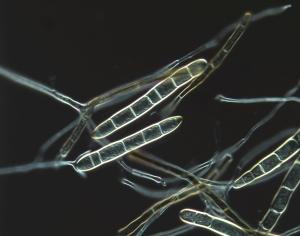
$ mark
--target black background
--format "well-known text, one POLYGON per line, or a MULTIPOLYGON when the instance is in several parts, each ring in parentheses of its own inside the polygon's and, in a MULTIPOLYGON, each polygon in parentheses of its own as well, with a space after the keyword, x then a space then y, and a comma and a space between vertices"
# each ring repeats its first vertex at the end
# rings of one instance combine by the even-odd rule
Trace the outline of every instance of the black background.
MULTIPOLYGON (((199 1, 163 2, 91 1, 1 0, 0 5, 0 63, 51 86, 81 101, 85 101, 116 86, 152 72, 189 52, 207 41, 223 28, 238 19, 246 9, 256 12, 269 7, 292 3, 292 1, 199 1)), ((215 129, 218 134, 218 149, 225 148, 243 136, 251 126, 270 110, 271 104, 249 105, 218 104, 213 98, 220 93, 234 97, 279 96, 297 83, 300 73, 299 60, 300 8, 295 2, 293 8, 278 16, 267 18, 253 24, 223 65, 203 86, 187 97, 176 112, 184 116, 183 126, 164 141, 151 145, 148 150, 169 161, 186 167, 209 159, 216 149, 215 129)), ((30 173, 0 177, 0 234, 5 236, 24 235, 90 235, 115 235, 117 229, 127 223, 154 202, 139 195, 119 183, 123 173, 117 165, 112 163, 88 175, 86 179, 81 178, 70 168, 36 171, 30 173)), ((68 108, 46 97, 1 79, 0 87, 1 123, 0 164, 4 166, 31 162, 38 148, 47 138, 76 117, 75 113, 68 108)), ((257 187, 232 194, 231 203, 254 227, 268 206, 276 187, 273 182, 267 182, 257 187)), ((257 133, 243 151, 247 152, 252 146, 284 129, 298 126, 299 104, 289 104, 271 122, 257 133)), ((278 232, 300 224, 296 194, 289 210, 282 220, 278 232)), ((155 232, 179 224, 176 210, 172 211, 154 225, 155 232)), ((86 139, 78 144, 82 147, 71 153, 71 160, 89 147, 86 139)), ((97 116, 99 123, 117 108, 112 108, 97 116)), ((210 235, 205 231, 194 231, 189 235, 210 235)), ((205 54, 206 59, 213 55, 214 50, 205 54)), ((242 153, 234 158, 240 158, 242 153)))

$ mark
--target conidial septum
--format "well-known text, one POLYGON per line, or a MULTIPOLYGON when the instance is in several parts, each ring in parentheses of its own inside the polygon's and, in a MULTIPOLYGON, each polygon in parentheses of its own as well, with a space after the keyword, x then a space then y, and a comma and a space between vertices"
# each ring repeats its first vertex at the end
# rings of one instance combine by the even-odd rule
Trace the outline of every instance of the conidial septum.
POLYGON ((182 116, 173 116, 151 125, 141 130, 122 139, 107 145, 95 151, 79 156, 74 163, 74 168, 78 171, 82 171, 84 172, 92 170, 102 165, 115 160, 134 150, 160 139, 172 132, 179 127, 182 121, 182 116))
POLYGON ((127 106, 115 113, 110 117, 98 125, 92 133, 92 137, 95 139, 99 139, 104 138, 110 135, 125 126, 134 121, 138 119, 148 112, 156 106, 161 103, 181 88, 192 81, 201 76, 207 67, 207 61, 204 59, 198 59, 193 61, 188 64, 181 67, 169 76, 167 77, 152 88, 146 93, 127 106))

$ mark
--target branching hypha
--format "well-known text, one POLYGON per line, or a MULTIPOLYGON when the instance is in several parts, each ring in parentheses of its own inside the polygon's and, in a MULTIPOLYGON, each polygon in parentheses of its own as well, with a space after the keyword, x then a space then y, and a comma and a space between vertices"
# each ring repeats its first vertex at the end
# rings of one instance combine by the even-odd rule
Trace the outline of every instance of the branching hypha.
MULTIPOLYGON (((210 74, 220 66, 244 31, 247 24, 250 20, 250 14, 246 13, 240 24, 224 46, 208 64, 205 59, 193 59, 205 50, 215 47, 218 43, 233 27, 232 25, 227 28, 209 42, 193 51, 182 58, 171 63, 152 75, 141 78, 135 81, 121 86, 105 93, 92 99, 86 103, 81 103, 47 86, 13 72, 3 67, 0 68, 0 75, 9 80, 18 84, 46 95, 76 110, 79 114, 79 118, 56 134, 45 143, 41 148, 36 162, 22 166, 3 168, 0 173, 5 174, 20 172, 25 172, 34 169, 57 167, 69 165, 73 166, 76 170, 76 161, 66 161, 67 156, 78 140, 84 129, 88 126, 92 133, 92 137, 100 143, 104 144, 108 141, 104 138, 144 115, 176 91, 183 87, 184 89, 170 104, 166 116, 172 112, 185 95, 207 79, 210 74), (104 121, 94 129, 94 124, 90 117, 96 112, 106 107, 118 103, 126 98, 130 97, 141 91, 150 87, 157 81, 161 81, 145 94, 104 121), (71 129, 73 129, 71 133, 58 152, 54 161, 44 162, 40 160, 44 153, 54 142, 71 129)), ((89 154, 84 153, 76 159, 81 160, 82 155, 89 156, 89 154)), ((259 19, 264 16, 259 15, 254 20, 259 19)), ((278 15, 278 9, 273 13, 278 15)), ((124 167, 125 163, 119 163, 124 167)), ((124 170, 131 170, 129 167, 124 170)), ((140 176, 144 176, 142 172, 140 176)), ((102 162, 99 158, 99 162, 102 162)))
MULTIPOLYGON (((148 158, 143 160, 143 164, 167 174, 175 177, 177 181, 183 180, 188 184, 184 188, 174 189, 170 191, 157 191, 143 187, 127 179, 123 179, 122 183, 128 186, 144 196, 152 198, 156 195, 156 198, 165 198, 156 203, 125 227, 120 230, 125 233, 130 234, 134 232, 141 234, 153 223, 153 219, 157 218, 166 210, 170 207, 175 205, 199 194, 205 203, 207 213, 211 213, 220 215, 224 218, 237 224, 237 230, 242 228, 244 232, 262 235, 266 234, 263 231, 254 229, 247 223, 226 203, 228 195, 228 191, 235 186, 235 182, 229 181, 224 182, 216 181, 228 168, 231 163, 233 157, 240 148, 251 138, 253 134, 272 119, 283 106, 285 103, 280 103, 272 109, 273 110, 252 127, 245 136, 232 145, 225 149, 221 152, 217 152, 208 162, 197 165, 189 170, 185 170, 173 164, 161 160, 154 157, 148 158)), ((192 230, 193 227, 180 226, 175 229, 157 234, 158 235, 169 235, 170 232, 177 234, 192 230)), ((295 94, 299 90, 300 83, 299 83, 284 95, 283 100, 295 94)), ((198 226, 206 228, 215 232, 219 230, 207 227, 199 222, 198 226)), ((166 180, 167 185, 171 185, 174 179, 166 180)), ((183 221, 187 223, 188 220, 183 213, 183 221)), ((191 225, 195 225, 194 219, 190 218, 191 225)), ((135 161, 141 162, 141 158, 135 161)), ((223 223, 221 224, 226 224, 226 219, 223 223)), ((277 176, 280 172, 275 173, 277 176)), ((227 235, 232 235, 228 233, 227 235)))
MULTIPOLYGON (((235 189, 240 189, 245 187, 254 185, 263 181, 264 178, 272 178, 288 168, 288 171, 285 176, 273 199, 269 208, 259 223, 259 230, 268 233, 272 232, 278 223, 281 217, 287 209, 291 198, 298 186, 300 182, 299 159, 299 129, 294 134, 285 141, 271 153, 261 158, 256 164, 233 181, 232 188, 235 189), (294 158, 294 162, 290 162, 290 168, 284 164, 294 158)), ((260 103, 279 102, 283 105, 287 102, 299 102, 297 97, 290 94, 284 97, 271 97, 247 99, 238 99, 228 98, 222 95, 217 97, 217 99, 223 102, 247 104, 252 103, 260 103)), ((299 232, 298 227, 285 234, 290 235, 295 234, 299 232)))
MULTIPOLYGON (((299 130, 294 130, 293 134, 268 155, 264 156, 248 170, 243 173, 238 177, 234 178, 230 188, 237 190, 260 183, 262 183, 266 180, 272 179, 287 170, 288 170, 272 200, 269 208, 259 222, 257 229, 247 229, 238 224, 233 221, 227 221, 217 216, 208 214, 204 212, 191 209, 185 209, 180 212, 180 217, 182 221, 190 225, 201 227, 214 232, 220 235, 277 235, 274 230, 280 221, 279 221, 288 208, 293 195, 296 191, 300 183, 299 154, 299 130)), ((242 99, 229 98, 219 94, 216 99, 222 102, 243 104, 270 103, 280 103, 276 108, 280 108, 288 102, 299 102, 299 98, 293 95, 299 87, 299 81, 298 85, 283 97, 240 98, 242 99)), ((300 230, 299 226, 280 234, 281 235, 298 235, 300 230)))
MULTIPOLYGON (((184 209, 180 214, 182 221, 190 225, 202 227, 221 235, 273 235, 271 232, 279 218, 286 208, 293 192, 299 184, 299 177, 297 171, 299 163, 298 158, 294 163, 285 178, 280 188, 273 199, 271 207, 262 220, 258 229, 252 228, 244 221, 222 200, 231 188, 240 188, 267 175, 278 168, 281 168, 284 163, 297 154, 299 150, 298 143, 298 131, 290 138, 281 145, 272 153, 268 155, 264 158, 250 170, 232 182, 222 183, 215 182, 212 178, 215 169, 212 168, 213 164, 220 164, 216 169, 223 173, 220 168, 222 165, 226 167, 225 162, 227 156, 231 157, 251 136, 255 131, 271 119, 286 102, 293 101, 298 101, 298 97, 292 97, 299 87, 299 83, 297 86, 291 89, 284 97, 274 98, 267 98, 248 100, 243 99, 239 100, 229 99, 219 95, 215 98, 224 102, 236 102, 240 103, 259 102, 281 102, 268 115, 250 129, 247 135, 234 145, 226 150, 222 155, 218 155, 206 163, 204 163, 196 168, 199 172, 198 176, 193 173, 193 169, 188 171, 159 159, 143 160, 143 164, 155 169, 185 180, 188 182, 188 186, 181 189, 175 189, 172 191, 157 191, 154 195, 154 191, 141 186, 127 179, 123 179, 122 183, 128 186, 146 197, 165 198, 155 204, 119 231, 121 233, 142 235, 147 228, 171 206, 183 201, 190 197, 197 195, 201 193, 201 198, 207 205, 211 200, 212 207, 205 211, 211 211, 213 215, 207 213, 194 210, 184 209), (220 191, 223 192, 220 199, 220 191), (262 162, 264 167, 260 167, 262 162), (207 183, 209 180, 214 182, 207 183), (213 193, 216 189, 217 193, 213 193)), ((183 226, 179 226, 178 228, 159 233, 158 235, 180 234, 192 229, 191 227, 183 226)), ((298 232, 297 226, 295 229, 286 232, 282 235, 290 235, 298 232)), ((282 171, 281 170, 272 174, 277 175, 282 171)))
MULTIPOLYGON (((232 161, 233 154, 242 147, 256 130, 270 120, 286 101, 299 101, 292 95, 298 87, 292 90, 283 98, 266 99, 262 101, 281 102, 272 112, 252 128, 245 137, 221 152, 217 152, 210 160, 186 170, 140 149, 142 147, 161 138, 177 129, 183 117, 177 116, 169 117, 184 97, 201 84, 220 66, 243 34, 249 23, 271 15, 275 15, 283 12, 290 6, 285 6, 266 10, 257 14, 245 13, 239 22, 228 26, 209 42, 178 60, 173 62, 156 72, 132 82, 118 87, 92 99, 85 103, 79 102, 49 87, 0 66, 0 75, 4 78, 23 86, 46 95, 70 107, 78 112, 79 117, 46 141, 39 150, 34 162, 24 165, 0 168, 0 175, 28 172, 36 169, 55 168, 66 166, 71 166, 80 174, 95 169, 104 164, 115 161, 126 171, 135 176, 150 180, 164 186, 168 186, 174 183, 184 183, 183 187, 159 191, 151 190, 125 178, 121 182, 147 197, 165 198, 155 204, 119 232, 130 235, 134 233, 140 235, 171 206, 194 196, 199 196, 204 203, 206 212, 189 209, 182 210, 179 214, 181 220, 186 224, 162 233, 158 235, 177 235, 193 229, 190 225, 203 227, 222 235, 272 235, 271 231, 288 204, 293 192, 299 184, 299 159, 295 161, 274 198, 270 209, 262 220, 258 229, 251 227, 228 203, 228 193, 231 188, 237 188, 240 178, 244 181, 242 187, 251 182, 255 183, 254 178, 246 183, 244 175, 234 181, 218 181, 228 168, 232 161), (138 131, 111 143, 109 136, 155 109, 159 105, 164 107, 160 111, 163 119, 138 131), (93 121, 92 116, 103 109, 124 101, 144 91, 148 90, 147 92, 97 125, 93 121), (85 129, 98 146, 96 150, 84 152, 74 160, 70 153, 85 129), (59 150, 53 161, 45 161, 44 157, 49 147, 71 130, 70 135, 59 150), (172 176, 165 179, 157 175, 131 168, 121 157, 125 156, 132 161, 154 170, 172 176), (225 36, 232 31, 233 32, 226 41, 224 45, 210 61, 200 58, 200 54, 204 51, 218 46, 225 36)), ((297 146, 290 154, 289 140, 261 162, 272 161, 266 164, 271 170, 261 169, 259 163, 254 167, 259 167, 263 172, 261 179, 274 170, 277 176, 281 167, 274 155, 280 155, 286 162, 299 152, 297 146)), ((244 174, 254 173, 252 169, 244 174)), ((220 99, 227 99, 219 96, 220 99)))
MULTIPOLYGON (((101 109, 101 105, 112 102, 109 100, 116 98, 117 100, 127 95, 126 90, 138 85, 142 86, 144 81, 138 80, 135 82, 124 85, 107 93, 94 98, 86 104, 82 104, 69 97, 64 95, 57 91, 35 81, 21 76, 2 67, 0 71, 2 76, 12 81, 47 95, 57 100, 66 104, 76 110, 80 113, 79 121, 73 122, 67 127, 65 128, 46 143, 46 148, 50 145, 71 128, 75 127, 69 137, 59 151, 55 161, 47 162, 43 162, 39 160, 27 165, 4 168, 0 171, 1 174, 8 174, 29 171, 33 169, 37 169, 55 167, 69 165, 73 166, 75 170, 81 173, 90 169, 92 169, 82 165, 83 156, 81 154, 77 159, 77 161, 66 161, 64 160, 76 142, 86 126, 94 110, 101 109)), ((166 119, 154 125, 148 127, 139 132, 127 137, 119 142, 129 142, 127 146, 124 146, 123 152, 121 152, 116 142, 108 145, 98 151, 92 153, 90 154, 102 153, 103 157, 98 157, 101 162, 107 162, 126 154, 128 152, 162 137, 177 128, 180 123, 181 117, 174 117, 172 118, 166 119), (132 140, 133 136, 138 134, 145 136, 142 143, 138 140, 132 140), (153 134, 153 128, 156 132, 153 134), (158 126, 159 131, 156 130, 158 126)), ((97 160, 92 160, 89 155, 85 153, 84 156, 89 156, 84 160, 90 159, 90 164, 94 163, 97 160)), ((154 79, 146 82, 150 83, 158 78, 154 79)), ((114 104, 117 101, 113 101, 114 104)))

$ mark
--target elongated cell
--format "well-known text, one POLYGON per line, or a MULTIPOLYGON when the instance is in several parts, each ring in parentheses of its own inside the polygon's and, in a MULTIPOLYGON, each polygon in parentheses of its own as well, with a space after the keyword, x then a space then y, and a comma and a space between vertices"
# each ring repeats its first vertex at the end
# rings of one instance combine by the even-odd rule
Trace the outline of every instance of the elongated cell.
POLYGON ((171 236, 185 235, 190 231, 194 230, 196 228, 187 224, 184 225, 181 225, 169 230, 163 231, 157 232, 159 233, 152 234, 152 236, 168 236, 173 235, 171 236))
MULTIPOLYGON (((182 58, 175 61, 153 74, 142 78, 138 80, 121 86, 95 98, 86 103, 80 103, 73 99, 49 87, 38 82, 12 72, 1 66, 0 69, 1 78, 7 79, 18 84, 42 93, 47 95, 73 108, 81 114, 88 107, 94 107, 93 112, 95 112, 110 105, 118 103, 126 98, 136 94, 144 89, 152 87, 156 81, 160 81, 171 73, 170 70, 175 71, 179 64, 183 65, 188 60, 199 55, 201 52, 218 46, 222 39, 237 25, 235 23, 226 27, 222 31, 209 41, 195 50, 188 54, 182 58)), ((71 142, 66 142, 60 151, 58 159, 64 159, 67 155, 80 136, 84 121, 79 121, 78 126, 71 135, 68 141, 71 142)), ((282 7, 269 8, 255 15, 252 19, 253 22, 269 16, 276 15, 285 11, 291 5, 281 6, 282 7)), ((73 127, 76 125, 74 121, 74 125, 72 124, 68 127, 64 129, 48 141, 42 150, 41 154, 43 154, 53 142, 61 137, 73 127)), ((35 163, 38 169, 40 163, 35 163)))
POLYGON ((181 209, 179 216, 182 222, 187 223, 187 224, 203 228, 216 233, 219 235, 228 236, 245 236, 249 235, 244 229, 233 223, 227 220, 221 219, 223 218, 216 217, 207 213, 191 209, 183 209, 182 211, 181 209))
POLYGON ((300 142, 300 128, 293 136, 288 139, 274 151, 262 159, 255 165, 251 169, 247 171, 234 181, 233 188, 238 189, 246 186, 257 180, 261 179, 262 177, 271 173, 297 154, 299 152, 300 142))
POLYGON ((17 84, 25 87, 53 98, 54 99, 71 107, 77 111, 79 111, 86 105, 84 104, 80 103, 68 96, 63 94, 60 92, 40 82, 17 73, 2 66, 0 66, 0 76, 13 82, 17 84))
POLYGON ((293 194, 299 185, 300 181, 300 163, 299 156, 294 162, 293 164, 284 178, 282 182, 280 187, 276 193, 273 199, 270 207, 259 224, 259 226, 261 229, 269 232, 272 231, 275 226, 282 215, 286 210, 289 204, 291 198, 293 194))
POLYGON ((180 68, 164 80, 159 83, 151 89, 145 94, 124 108, 117 112, 97 126, 94 131, 92 135, 93 139, 100 139, 105 137, 111 134, 126 125, 134 121, 143 115, 168 97, 181 87, 202 74, 203 71, 206 66, 206 61, 203 59, 198 59, 180 68))
POLYGON ((298 97, 293 96, 287 97, 269 97, 251 98, 237 98, 239 99, 226 97, 224 95, 220 94, 215 97, 215 98, 217 101, 229 103, 248 104, 267 103, 279 103, 296 102, 300 103, 300 98, 298 97))
POLYGON ((210 75, 212 73, 220 67, 233 48, 239 40, 244 33, 247 27, 250 23, 251 22, 252 14, 248 12, 246 12, 243 16, 233 32, 229 37, 223 46, 212 59, 208 62, 207 66, 200 76, 192 81, 179 95, 178 98, 180 100, 182 99, 206 80, 210 75))
MULTIPOLYGON (((201 193, 205 196, 206 200, 210 199, 215 204, 226 213, 226 215, 233 219, 241 225, 243 225, 243 227, 250 228, 250 227, 244 220, 240 218, 228 204, 221 199, 216 196, 214 192, 209 189, 213 186, 209 184, 204 182, 203 182, 195 177, 195 185, 193 180, 193 174, 185 177, 186 171, 183 171, 181 174, 182 176, 187 182, 192 184, 185 187, 163 199, 157 202, 133 220, 123 228, 119 229, 119 233, 123 235, 133 235, 137 230, 145 225, 150 219, 161 211, 161 210, 169 208, 169 207, 201 193)), ((178 177, 178 174, 167 171, 165 173, 171 174, 178 177)), ((163 166, 168 166, 163 163, 163 166)), ((160 171, 160 168, 156 169, 160 171)))
POLYGON ((157 123, 151 125, 135 133, 115 142, 109 144, 100 149, 83 155, 78 158, 74 163, 74 168, 79 171, 89 171, 98 167, 104 164, 112 161, 134 150, 150 143, 161 138, 175 130, 181 124, 182 120, 182 116, 175 116, 163 120, 157 123))

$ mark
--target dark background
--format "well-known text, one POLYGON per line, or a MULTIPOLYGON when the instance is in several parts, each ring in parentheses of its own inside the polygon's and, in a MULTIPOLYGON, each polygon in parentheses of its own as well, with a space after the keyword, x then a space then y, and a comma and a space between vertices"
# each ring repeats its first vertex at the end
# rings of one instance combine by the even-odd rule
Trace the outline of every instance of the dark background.
MULTIPOLYGON (((189 52, 207 41, 226 26, 240 17, 245 10, 257 12, 269 7, 292 3, 292 1, 202 1, 161 2, 92 1, 0 0, 0 56, 1 64, 51 86, 81 101, 85 101, 116 86, 152 72, 189 52)), ((234 97, 279 96, 297 83, 300 74, 299 59, 300 13, 299 4, 294 3, 294 7, 281 15, 264 19, 253 24, 221 68, 200 88, 186 98, 175 114, 184 115, 184 122, 181 128, 167 139, 150 146, 148 150, 169 161, 185 167, 208 160, 215 150, 224 148, 241 138, 249 128, 269 111, 272 105, 239 105, 221 104, 212 99, 219 93, 234 97)), ((34 235, 114 235, 119 227, 123 226, 154 202, 139 195, 118 182, 124 174, 117 165, 112 163, 88 175, 87 179, 80 178, 72 169, 46 170, 0 177, 0 234, 4 236, 34 235)), ((75 113, 68 108, 46 97, 1 79, 0 88, 1 121, 0 164, 6 166, 31 162, 38 148, 47 138, 76 117, 75 113)), ((231 203, 243 217, 255 227, 268 205, 277 186, 271 181, 257 187, 232 194, 231 203)), ((253 146, 282 130, 299 126, 299 104, 289 104, 265 127, 257 132, 249 144, 234 158, 239 158, 253 146)), ((295 201, 300 195, 296 193, 288 212, 282 219, 278 231, 283 231, 299 224, 299 207, 295 201)), ((177 210, 172 211, 154 225, 155 231, 167 229, 178 223, 177 210)), ((98 123, 117 109, 112 108, 97 116, 98 123)), ((190 235, 210 235, 205 231, 193 231, 190 235)), ((80 151, 86 150, 88 142, 82 140, 80 151)), ((73 151, 70 158, 74 160, 80 152, 73 151)), ((214 49, 204 55, 208 59, 214 54, 214 49)), ((188 203, 181 206, 189 207, 188 203)))

